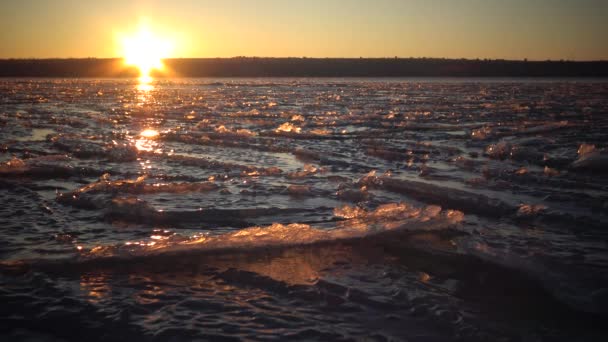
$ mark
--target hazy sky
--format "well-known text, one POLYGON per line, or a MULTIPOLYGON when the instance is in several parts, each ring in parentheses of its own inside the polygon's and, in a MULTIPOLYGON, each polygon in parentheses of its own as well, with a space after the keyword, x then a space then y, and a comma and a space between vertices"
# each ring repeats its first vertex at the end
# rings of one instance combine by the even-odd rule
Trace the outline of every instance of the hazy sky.
POLYGON ((422 57, 536 59, 608 59, 608 1, 600 0, 409 0, 212 0, 127 1, 113 0, 94 1, 76 0, 0 0, 0 58, 23 57, 119 57, 116 38, 119 33, 134 30, 141 18, 145 18, 153 31, 172 38, 175 42, 174 57, 221 57, 242 56, 377 57, 383 56, 422 57))

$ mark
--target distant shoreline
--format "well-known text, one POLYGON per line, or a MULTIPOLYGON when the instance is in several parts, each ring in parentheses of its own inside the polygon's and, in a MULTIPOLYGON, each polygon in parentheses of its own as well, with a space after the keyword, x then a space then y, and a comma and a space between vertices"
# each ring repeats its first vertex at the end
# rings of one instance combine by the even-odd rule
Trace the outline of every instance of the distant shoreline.
MULTIPOLYGON (((154 77, 564 77, 597 78, 608 77, 608 61, 532 61, 424 58, 282 58, 237 57, 233 58, 180 58, 164 60, 166 71, 162 73, 156 73, 154 77)), ((126 68, 120 58, 84 58, 82 59, 0 59, 0 77, 94 77, 98 78, 119 77, 134 77, 138 75, 136 68, 126 68)))

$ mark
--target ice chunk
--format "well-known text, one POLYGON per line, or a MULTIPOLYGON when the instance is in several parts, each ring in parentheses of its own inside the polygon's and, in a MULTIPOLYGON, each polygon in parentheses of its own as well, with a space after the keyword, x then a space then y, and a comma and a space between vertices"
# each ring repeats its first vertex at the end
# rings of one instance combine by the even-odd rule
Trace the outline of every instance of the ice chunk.
POLYGON ((569 122, 565 120, 564 121, 554 122, 549 123, 541 125, 530 127, 522 129, 515 133, 524 134, 535 134, 548 132, 559 129, 569 126, 569 122))
POLYGON ((220 133, 224 133, 231 132, 223 125, 221 125, 215 128, 215 132, 220 133))
POLYGON ((549 176, 557 176, 561 173, 555 169, 551 168, 547 166, 545 166, 544 169, 544 175, 549 176))
POLYGON ((291 132, 295 133, 299 133, 301 132, 301 128, 294 125, 288 122, 286 122, 279 126, 275 131, 278 132, 287 132, 287 133, 291 132))
POLYGON ((373 211, 366 211, 360 208, 346 207, 334 209, 337 217, 349 218, 345 221, 340 221, 335 229, 318 229, 306 224, 293 223, 287 225, 276 223, 266 227, 251 227, 234 232, 211 236, 204 236, 183 242, 157 246, 138 251, 138 253, 152 253, 171 252, 192 250, 196 251, 238 248, 242 250, 246 248, 252 248, 309 244, 324 242, 369 238, 383 234, 407 231, 430 230, 442 229, 448 226, 461 222, 463 218, 462 212, 452 211, 440 212, 440 208, 432 206, 423 209, 413 207, 403 203, 388 203, 373 211))
POLYGON ((334 216, 342 218, 349 219, 355 218, 360 216, 364 216, 366 212, 362 208, 345 205, 346 206, 339 207, 334 209, 334 216))
POLYGON ((546 210, 548 208, 547 207, 541 204, 531 205, 533 204, 521 204, 516 214, 517 217, 528 217, 536 215, 546 210))
POLYGON ((370 196, 366 186, 363 186, 359 188, 354 188, 352 189, 346 188, 338 190, 336 194, 339 199, 341 200, 355 202, 359 202, 367 200, 370 196))
POLYGON ((291 121, 293 122, 300 121, 298 122, 302 122, 304 121, 304 117, 302 115, 296 114, 291 117, 291 121))
POLYGON ((499 143, 489 145, 486 149, 485 151, 487 155, 491 158, 496 159, 506 159, 509 155, 511 151, 512 146, 510 143, 503 141, 497 142, 499 143))
POLYGON ((438 204, 444 207, 467 211, 486 216, 501 216, 507 214, 513 214, 517 211, 516 207, 510 205, 498 199, 490 198, 484 195, 453 188, 444 187, 427 183, 389 178, 390 177, 376 177, 373 173, 363 177, 359 182, 368 186, 381 188, 392 192, 401 193, 416 199, 430 203, 438 204))
POLYGON ((136 146, 131 144, 114 142, 108 149, 107 152, 108 159, 112 161, 119 162, 124 162, 135 161, 137 158, 138 150, 136 146))
POLYGON ((153 183, 149 184, 145 182, 147 176, 141 176, 134 180, 116 180, 112 181, 109 174, 103 174, 99 180, 74 191, 66 193, 59 193, 57 196, 57 201, 64 204, 73 205, 77 207, 98 208, 103 208, 114 195, 129 194, 168 193, 202 192, 213 191, 220 187, 213 182, 194 182, 172 183, 153 183))
POLYGON ((224 125, 220 125, 214 129, 216 133, 241 136, 246 137, 256 136, 256 133, 251 131, 247 129, 242 129, 232 130, 230 129, 225 127, 224 125))
POLYGON ((287 190, 289 194, 289 195, 298 197, 299 196, 308 196, 312 195, 311 188, 310 186, 306 185, 289 185, 287 190))
POLYGON ((583 157, 583 156, 591 153, 595 151, 596 150, 595 145, 591 144, 581 144, 578 149, 577 152, 579 156, 579 157, 583 157))
POLYGON ((287 174, 287 178, 294 179, 303 178, 316 174, 319 170, 314 165, 310 164, 305 164, 303 170, 289 173, 287 174))
POLYGON ((135 197, 117 197, 112 200, 106 214, 107 217, 129 217, 136 221, 147 219, 155 215, 158 212, 146 202, 135 197))
POLYGON ((581 144, 578 150, 579 158, 572 163, 571 167, 575 169, 583 169, 593 171, 603 171, 608 170, 608 152, 604 149, 598 150, 594 145, 586 144, 581 144))
POLYGON ((19 168, 23 168, 27 165, 25 163, 22 159, 17 158, 13 156, 12 159, 6 162, 1 166, 0 167, 5 167, 11 169, 19 168))
POLYGON ((296 149, 293 153, 296 158, 305 162, 308 162, 317 161, 321 159, 319 153, 313 151, 301 149, 296 149))
POLYGON ((310 131, 311 134, 318 135, 328 135, 334 133, 330 130, 326 129, 314 129, 310 131))
POLYGON ((472 130, 471 134, 471 138, 477 140, 483 140, 491 136, 493 130, 489 127, 485 127, 484 125, 484 127, 477 129, 472 130))

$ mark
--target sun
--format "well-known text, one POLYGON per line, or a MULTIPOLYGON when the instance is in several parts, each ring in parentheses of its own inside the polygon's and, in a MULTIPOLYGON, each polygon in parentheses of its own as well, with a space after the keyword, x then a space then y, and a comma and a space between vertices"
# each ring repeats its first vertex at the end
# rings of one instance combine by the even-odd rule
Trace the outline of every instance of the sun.
POLYGON ((139 70, 140 76, 141 83, 148 83, 151 79, 150 75, 152 70, 163 70, 164 66, 161 59, 168 58, 173 46, 169 40, 158 36, 145 25, 141 24, 138 29, 134 34, 122 36, 121 42, 122 44, 122 52, 124 59, 126 65, 134 66, 139 70))

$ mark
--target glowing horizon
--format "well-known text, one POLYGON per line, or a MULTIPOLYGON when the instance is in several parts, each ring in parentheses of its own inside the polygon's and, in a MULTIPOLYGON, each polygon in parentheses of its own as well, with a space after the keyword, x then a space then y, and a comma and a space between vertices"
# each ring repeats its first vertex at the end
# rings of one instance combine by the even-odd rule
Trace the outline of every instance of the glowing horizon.
POLYGON ((270 57, 384 57, 491 58, 542 60, 608 60, 608 20, 608 2, 596 0, 569 1, 565 0, 541 0, 530 2, 522 0, 502 1, 495 0, 425 1, 379 0, 375 1, 353 0, 323 0, 296 1, 262 0, 254 2, 242 0, 225 1, 157 0, 78 2, 66 0, 44 1, 25 0, 0 4, 0 31, 7 33, 0 36, 0 58, 122 58, 116 49, 115 37, 119 32, 136 32, 139 18, 146 17, 154 33, 173 34, 168 40, 176 45, 169 58, 205 58, 247 56, 270 57))

